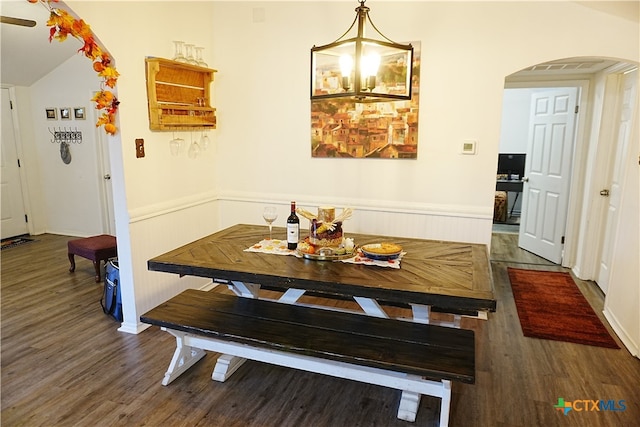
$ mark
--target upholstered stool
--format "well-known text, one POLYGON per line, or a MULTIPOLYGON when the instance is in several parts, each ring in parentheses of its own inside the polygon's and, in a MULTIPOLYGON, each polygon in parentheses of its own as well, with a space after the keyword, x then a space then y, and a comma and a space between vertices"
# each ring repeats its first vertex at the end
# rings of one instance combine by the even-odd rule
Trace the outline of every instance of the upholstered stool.
POLYGON ((117 250, 116 237, 105 234, 91 237, 72 240, 68 241, 68 257, 71 265, 69 269, 70 273, 75 271, 75 261, 74 254, 93 261, 95 272, 95 282, 101 282, 101 262, 117 256, 117 250))
POLYGON ((497 222, 506 222, 507 218, 508 195, 506 191, 495 191, 494 207, 494 211, 493 220, 497 222))

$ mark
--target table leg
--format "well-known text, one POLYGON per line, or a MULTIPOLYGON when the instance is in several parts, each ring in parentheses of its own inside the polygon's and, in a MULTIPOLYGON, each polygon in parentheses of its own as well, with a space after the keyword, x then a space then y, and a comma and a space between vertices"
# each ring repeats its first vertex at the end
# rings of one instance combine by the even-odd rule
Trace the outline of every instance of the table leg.
POLYGON ((354 300, 358 303, 365 313, 371 316, 383 318, 390 318, 387 314, 379 304, 376 300, 369 298, 353 296, 354 300))
POLYGON ((413 315, 413 321, 417 323, 429 324, 430 322, 431 306, 427 305, 415 304, 411 304, 412 311, 413 315))
POLYGON ((291 304, 295 304, 298 300, 298 299, 304 295, 305 291, 305 290, 300 289, 290 288, 277 300, 280 302, 291 304))
POLYGON ((260 284, 255 284, 247 283, 236 281, 232 281, 228 284, 228 288, 232 291, 237 295, 243 297, 253 298, 257 299, 259 295, 260 284))
POLYGON ((417 323, 421 323, 428 324, 430 323, 442 326, 454 327, 455 328, 460 328, 460 324, 462 315, 457 314, 453 314, 453 322, 435 320, 431 320, 430 316, 431 314, 431 306, 425 305, 415 304, 411 304, 413 315, 413 321, 417 323))

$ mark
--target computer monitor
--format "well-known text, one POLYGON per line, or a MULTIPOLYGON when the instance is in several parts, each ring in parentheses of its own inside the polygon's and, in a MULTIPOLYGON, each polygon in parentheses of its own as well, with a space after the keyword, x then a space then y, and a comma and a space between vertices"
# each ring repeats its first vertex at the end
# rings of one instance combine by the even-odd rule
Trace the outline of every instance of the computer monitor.
POLYGON ((519 177, 516 179, 522 179, 524 175, 526 154, 508 153, 499 153, 498 169, 497 174, 507 174, 508 179, 512 179, 512 175, 516 175, 519 177))

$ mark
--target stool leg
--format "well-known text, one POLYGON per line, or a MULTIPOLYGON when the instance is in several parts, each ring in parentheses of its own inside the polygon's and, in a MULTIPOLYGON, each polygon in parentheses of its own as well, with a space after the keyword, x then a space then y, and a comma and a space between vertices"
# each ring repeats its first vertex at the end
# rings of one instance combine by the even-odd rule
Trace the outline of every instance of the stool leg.
POLYGON ((70 265, 69 272, 74 272, 75 270, 75 261, 74 254, 72 253, 68 253, 68 257, 70 262, 70 265))
POLYGON ((95 279, 96 283, 99 283, 101 280, 101 276, 100 267, 101 263, 100 260, 96 260, 98 261, 93 261, 93 263, 96 275, 95 274, 95 279))

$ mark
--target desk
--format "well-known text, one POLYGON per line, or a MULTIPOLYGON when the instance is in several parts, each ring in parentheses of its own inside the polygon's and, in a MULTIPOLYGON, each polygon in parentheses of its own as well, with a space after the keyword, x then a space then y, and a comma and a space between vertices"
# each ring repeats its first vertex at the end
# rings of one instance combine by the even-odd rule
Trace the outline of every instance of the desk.
POLYGON ((464 311, 495 311, 496 305, 486 245, 359 234, 348 234, 359 245, 383 241, 392 241, 401 245, 406 252, 401 261, 400 269, 311 260, 287 256, 243 251, 266 237, 268 233, 266 226, 235 225, 154 258, 148 261, 148 270, 210 278, 219 283, 225 283, 240 296, 255 297, 261 285, 286 289, 283 302, 295 302, 306 290, 355 299, 368 314, 385 317, 384 311, 378 305, 377 301, 411 305, 415 316, 427 323, 430 306, 454 313, 464 311))
POLYGON ((512 216, 514 208, 519 195, 521 192, 522 194, 524 181, 520 180, 496 180, 496 191, 500 191, 515 192, 516 194, 509 216, 512 216))

